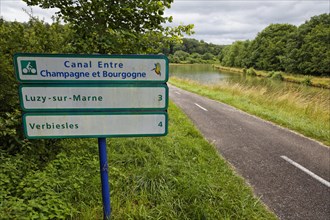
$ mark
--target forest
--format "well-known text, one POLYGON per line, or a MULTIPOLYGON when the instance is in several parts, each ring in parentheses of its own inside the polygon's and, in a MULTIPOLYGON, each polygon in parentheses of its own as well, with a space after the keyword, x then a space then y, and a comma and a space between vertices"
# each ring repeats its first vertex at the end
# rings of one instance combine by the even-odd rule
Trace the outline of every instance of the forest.
POLYGON ((198 40, 191 38, 183 38, 181 42, 173 44, 171 44, 167 47, 162 49, 161 53, 167 55, 171 63, 191 64, 194 63, 219 63, 220 59, 219 61, 222 49, 226 46, 209 43, 202 40, 198 40))

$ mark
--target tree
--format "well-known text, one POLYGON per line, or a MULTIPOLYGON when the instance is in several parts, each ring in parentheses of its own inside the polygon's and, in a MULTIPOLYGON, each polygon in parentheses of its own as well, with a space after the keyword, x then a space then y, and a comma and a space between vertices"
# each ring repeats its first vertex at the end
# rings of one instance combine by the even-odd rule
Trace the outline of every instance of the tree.
POLYGON ((180 62, 184 61, 189 57, 189 53, 185 52, 186 51, 178 50, 180 51, 176 51, 174 54, 174 58, 175 56, 179 61, 180 62))
POLYGON ((214 57, 214 55, 208 52, 207 52, 203 54, 202 57, 203 60, 212 60, 214 57))
POLYGON ((226 66, 247 67, 255 67, 259 69, 270 70, 279 70, 294 73, 321 75, 330 76, 330 53, 329 49, 330 41, 330 14, 322 14, 313 17, 308 21, 298 27, 288 24, 271 24, 259 33, 253 41, 237 41, 232 44, 225 47, 220 53, 219 58, 222 64, 226 66))
POLYGON ((258 33, 257 37, 253 41, 251 46, 252 52, 252 59, 254 64, 255 62, 255 67, 259 69, 270 70, 282 70, 285 68, 281 64, 281 58, 285 55, 287 44, 290 38, 292 33, 296 32, 297 27, 293 25, 287 24, 271 24, 262 31, 263 32, 258 33))
POLYGON ((84 0, 74 1, 52 0, 23 0, 29 5, 37 5, 43 8, 59 8, 57 15, 72 26, 76 36, 75 45, 80 52, 97 53, 150 53, 158 51, 161 43, 167 44, 173 41, 179 40, 184 34, 182 33, 191 34, 193 25, 173 27, 164 27, 163 24, 167 22, 172 22, 172 17, 164 17, 164 10, 170 7, 173 0, 160 0, 156 1, 150 0, 129 0, 125 1, 111 0, 84 0))
POLYGON ((329 49, 330 41, 330 14, 320 14, 322 15, 312 17, 310 20, 301 25, 298 29, 298 34, 297 39, 299 40, 298 49, 293 59, 299 60, 300 61, 297 67, 297 71, 305 74, 322 75, 330 76, 330 53, 329 49))

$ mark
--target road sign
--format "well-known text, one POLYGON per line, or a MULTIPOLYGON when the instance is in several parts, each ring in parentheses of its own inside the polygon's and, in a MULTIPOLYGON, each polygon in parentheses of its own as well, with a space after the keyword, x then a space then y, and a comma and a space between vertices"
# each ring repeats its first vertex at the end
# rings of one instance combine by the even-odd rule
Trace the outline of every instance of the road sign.
POLYGON ((166 110, 168 105, 168 88, 166 84, 148 85, 135 85, 135 86, 124 84, 115 85, 111 84, 102 84, 98 85, 92 84, 62 84, 58 85, 54 84, 43 85, 39 84, 27 84, 25 85, 21 85, 19 90, 21 107, 25 111, 55 111, 71 111, 94 110, 115 110, 119 111, 126 110, 166 110))
POLYGON ((72 114, 64 113, 27 113, 23 115, 23 121, 25 136, 30 139, 43 138, 67 138, 90 137, 126 137, 149 136, 166 136, 168 128, 167 123, 168 120, 167 113, 99 113, 70 113, 72 114))
POLYGON ((43 82, 47 82, 51 83, 56 82, 66 83, 71 82, 114 82, 118 83, 137 82, 152 82, 165 83, 168 79, 168 59, 163 55, 90 55, 68 54, 33 54, 21 53, 19 54, 15 54, 14 59, 15 67, 17 78, 20 82, 34 82, 38 83, 43 82))

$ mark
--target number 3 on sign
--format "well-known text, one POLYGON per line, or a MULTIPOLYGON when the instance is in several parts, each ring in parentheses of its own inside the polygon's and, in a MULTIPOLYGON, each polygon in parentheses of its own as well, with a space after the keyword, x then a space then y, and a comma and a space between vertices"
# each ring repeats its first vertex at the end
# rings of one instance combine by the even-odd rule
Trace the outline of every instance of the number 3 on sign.
POLYGON ((158 101, 162 101, 162 95, 158 95, 158 101))
POLYGON ((158 126, 160 127, 164 126, 163 125, 162 121, 158 123, 158 126))

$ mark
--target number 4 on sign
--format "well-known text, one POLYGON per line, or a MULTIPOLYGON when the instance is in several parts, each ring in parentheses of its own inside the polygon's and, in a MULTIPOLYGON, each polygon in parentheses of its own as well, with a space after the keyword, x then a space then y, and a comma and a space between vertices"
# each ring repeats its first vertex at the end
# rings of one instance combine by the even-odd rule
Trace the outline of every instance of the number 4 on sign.
POLYGON ((161 127, 163 126, 162 122, 159 122, 158 126, 161 127))

